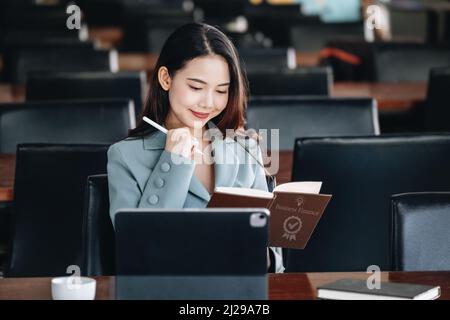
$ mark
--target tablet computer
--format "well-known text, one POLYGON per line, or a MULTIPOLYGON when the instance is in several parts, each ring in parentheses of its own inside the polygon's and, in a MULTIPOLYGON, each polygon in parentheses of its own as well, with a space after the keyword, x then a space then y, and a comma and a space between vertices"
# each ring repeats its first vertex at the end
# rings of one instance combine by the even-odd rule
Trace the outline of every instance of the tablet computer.
POLYGON ((122 209, 115 215, 116 245, 116 298, 125 299, 267 299, 267 255, 269 216, 268 210, 263 208, 247 209, 225 209, 122 209))

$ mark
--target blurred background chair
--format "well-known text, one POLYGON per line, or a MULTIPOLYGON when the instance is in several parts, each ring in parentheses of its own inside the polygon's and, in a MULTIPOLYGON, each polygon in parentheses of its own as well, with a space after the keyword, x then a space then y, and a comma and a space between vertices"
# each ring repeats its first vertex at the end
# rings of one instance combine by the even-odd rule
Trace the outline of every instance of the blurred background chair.
POLYGON ((401 193, 427 191, 450 191, 450 168, 447 164, 450 156, 450 135, 409 135, 404 136, 355 137, 339 138, 309 138, 297 140, 294 154, 293 181, 323 181, 321 193, 334 195, 314 232, 305 250, 287 249, 287 272, 365 271, 369 265, 377 265, 384 271, 392 269, 391 230, 391 195, 401 193))
POLYGON ((193 2, 188 3, 178 0, 170 1, 150 0, 152 1, 129 0, 120 1, 120 21, 123 28, 123 38, 119 46, 120 52, 138 52, 159 53, 165 41, 174 30, 183 25, 194 21, 194 6, 193 2))
POLYGON ((3 0, 0 9, 0 48, 16 44, 32 43, 36 44, 50 39, 86 41, 88 37, 87 28, 83 16, 81 16, 81 21, 80 29, 71 29, 65 28, 68 16, 63 1, 57 1, 52 5, 38 5, 39 1, 33 0, 25 0, 15 1, 3 0))
POLYGON ((49 70, 56 71, 89 71, 90 64, 96 64, 94 70, 109 71, 115 62, 114 57, 106 56, 103 50, 99 57, 96 53, 95 43, 91 41, 82 41, 71 39, 50 37, 41 39, 17 38, 13 39, 0 48, 3 58, 2 81, 11 83, 16 86, 24 85, 28 72, 49 70), (74 59, 73 67, 65 58, 73 57, 74 52, 80 52, 80 55, 88 59, 92 58, 100 62, 92 61, 93 62, 80 61, 80 57, 74 59), (56 64, 52 63, 51 59, 48 58, 57 55, 56 64), (66 52, 72 52, 66 56, 66 52), (33 56, 34 52, 37 55, 33 56))
POLYGON ((109 213, 109 201, 108 182, 107 175, 94 175, 88 177, 85 202, 84 215, 83 238, 83 272, 88 276, 96 276, 115 275, 115 233, 109 213))
POLYGON ((143 102, 145 98, 147 81, 145 72, 120 72, 116 73, 104 72, 87 72, 59 73, 39 72, 30 74, 26 83, 26 100, 31 101, 54 100, 68 100, 91 99, 102 98, 107 99, 116 98, 129 99, 133 100, 136 111, 136 118, 139 118, 142 111, 143 102))
POLYGON ((247 74, 251 96, 294 95, 328 96, 331 92, 333 80, 332 71, 330 68, 299 68, 291 70, 287 69, 269 72, 262 69, 261 71, 251 72, 247 74))
POLYGON ((322 64, 332 67, 335 79, 339 81, 361 81, 384 82, 427 82, 429 71, 433 68, 444 67, 450 65, 450 49, 445 46, 435 46, 428 44, 413 42, 388 41, 366 42, 359 40, 352 39, 350 40, 332 40, 321 50, 322 64))
POLYGON ((5 276, 10 277, 64 276, 68 266, 73 265, 81 266, 82 249, 83 207, 87 177, 90 175, 106 173, 107 155, 108 145, 63 145, 25 144, 18 147, 14 188, 14 202, 12 214, 12 241, 10 258, 5 271, 5 276))
POLYGON ((126 137, 129 129, 135 126, 134 106, 131 100, 109 100, 33 102, 17 104, 6 104, 0 105, 0 153, 15 153, 17 144, 22 143, 113 143, 126 137))
POLYGON ((444 48, 433 48, 425 45, 415 44, 378 43, 374 48, 375 80, 383 82, 418 81, 427 81, 429 72, 432 68, 441 67, 450 65, 450 49, 444 48))
POLYGON ((279 129, 279 150, 293 150, 296 138, 301 137, 351 136, 368 135, 376 135, 380 134, 376 102, 372 99, 355 99, 316 97, 300 97, 290 96, 278 97, 257 97, 250 100, 247 110, 247 127, 258 131, 262 129, 271 129, 267 133, 267 141, 268 149, 273 148, 271 133, 274 129, 279 129))
POLYGON ((393 230, 393 264, 394 270, 401 271, 446 271, 450 270, 450 236, 449 232, 450 226, 450 192, 436 192, 432 193, 412 193, 393 195, 392 200, 393 230))
POLYGON ((302 24, 292 26, 290 30, 290 35, 292 43, 296 50, 309 52, 314 51, 318 51, 325 47, 329 41, 340 39, 352 39, 362 41, 364 40, 363 28, 361 27, 361 23, 349 22, 351 23, 324 23, 319 20, 311 19, 302 24))
POLYGON ((5 262, 9 254, 10 247, 11 243, 11 221, 12 201, 0 201, 0 270, 3 271, 5 262))
POLYGON ((449 92, 450 84, 450 66, 445 68, 440 68, 432 69, 429 76, 427 98, 426 102, 425 115, 426 120, 425 127, 426 131, 450 131, 450 96, 449 92))
POLYGON ((241 48, 239 51, 240 58, 247 72, 252 73, 261 71, 266 72, 270 71, 277 72, 288 69, 295 69, 297 66, 295 50, 292 48, 241 48))
POLYGON ((11 79, 14 84, 23 84, 26 82, 27 74, 31 72, 42 71, 74 72, 91 71, 118 71, 118 58, 117 51, 113 50, 92 50, 89 45, 80 45, 68 46, 22 47, 11 49, 5 56, 5 70, 7 79, 11 79))

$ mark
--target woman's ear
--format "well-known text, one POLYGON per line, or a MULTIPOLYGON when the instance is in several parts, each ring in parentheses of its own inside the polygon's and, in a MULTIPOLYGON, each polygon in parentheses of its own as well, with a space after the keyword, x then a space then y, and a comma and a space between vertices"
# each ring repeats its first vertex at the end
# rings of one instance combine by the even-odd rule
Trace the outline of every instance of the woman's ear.
POLYGON ((171 78, 168 71, 167 67, 162 66, 162 67, 159 68, 158 73, 158 80, 163 90, 167 91, 170 89, 171 83, 171 78))

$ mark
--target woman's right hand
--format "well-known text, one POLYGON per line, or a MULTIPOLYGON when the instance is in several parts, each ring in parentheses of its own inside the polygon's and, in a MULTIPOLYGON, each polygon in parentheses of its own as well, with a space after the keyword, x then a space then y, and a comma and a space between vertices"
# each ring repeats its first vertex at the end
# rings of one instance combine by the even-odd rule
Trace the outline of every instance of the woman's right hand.
POLYGON ((192 159, 193 157, 194 149, 198 143, 196 139, 191 136, 189 128, 185 127, 169 130, 168 130, 166 142, 165 147, 165 151, 173 153, 178 154, 187 158, 192 159))

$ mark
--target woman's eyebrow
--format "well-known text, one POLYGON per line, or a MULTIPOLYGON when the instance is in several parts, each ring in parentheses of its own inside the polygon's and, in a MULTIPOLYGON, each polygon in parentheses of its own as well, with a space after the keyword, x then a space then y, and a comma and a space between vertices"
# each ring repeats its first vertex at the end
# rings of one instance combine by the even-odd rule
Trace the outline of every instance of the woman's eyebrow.
MULTIPOLYGON (((203 84, 207 85, 208 84, 204 81, 199 79, 193 78, 187 78, 187 80, 189 80, 203 84)), ((228 86, 229 84, 229 82, 225 83, 224 83, 217 85, 220 86, 228 86)))

